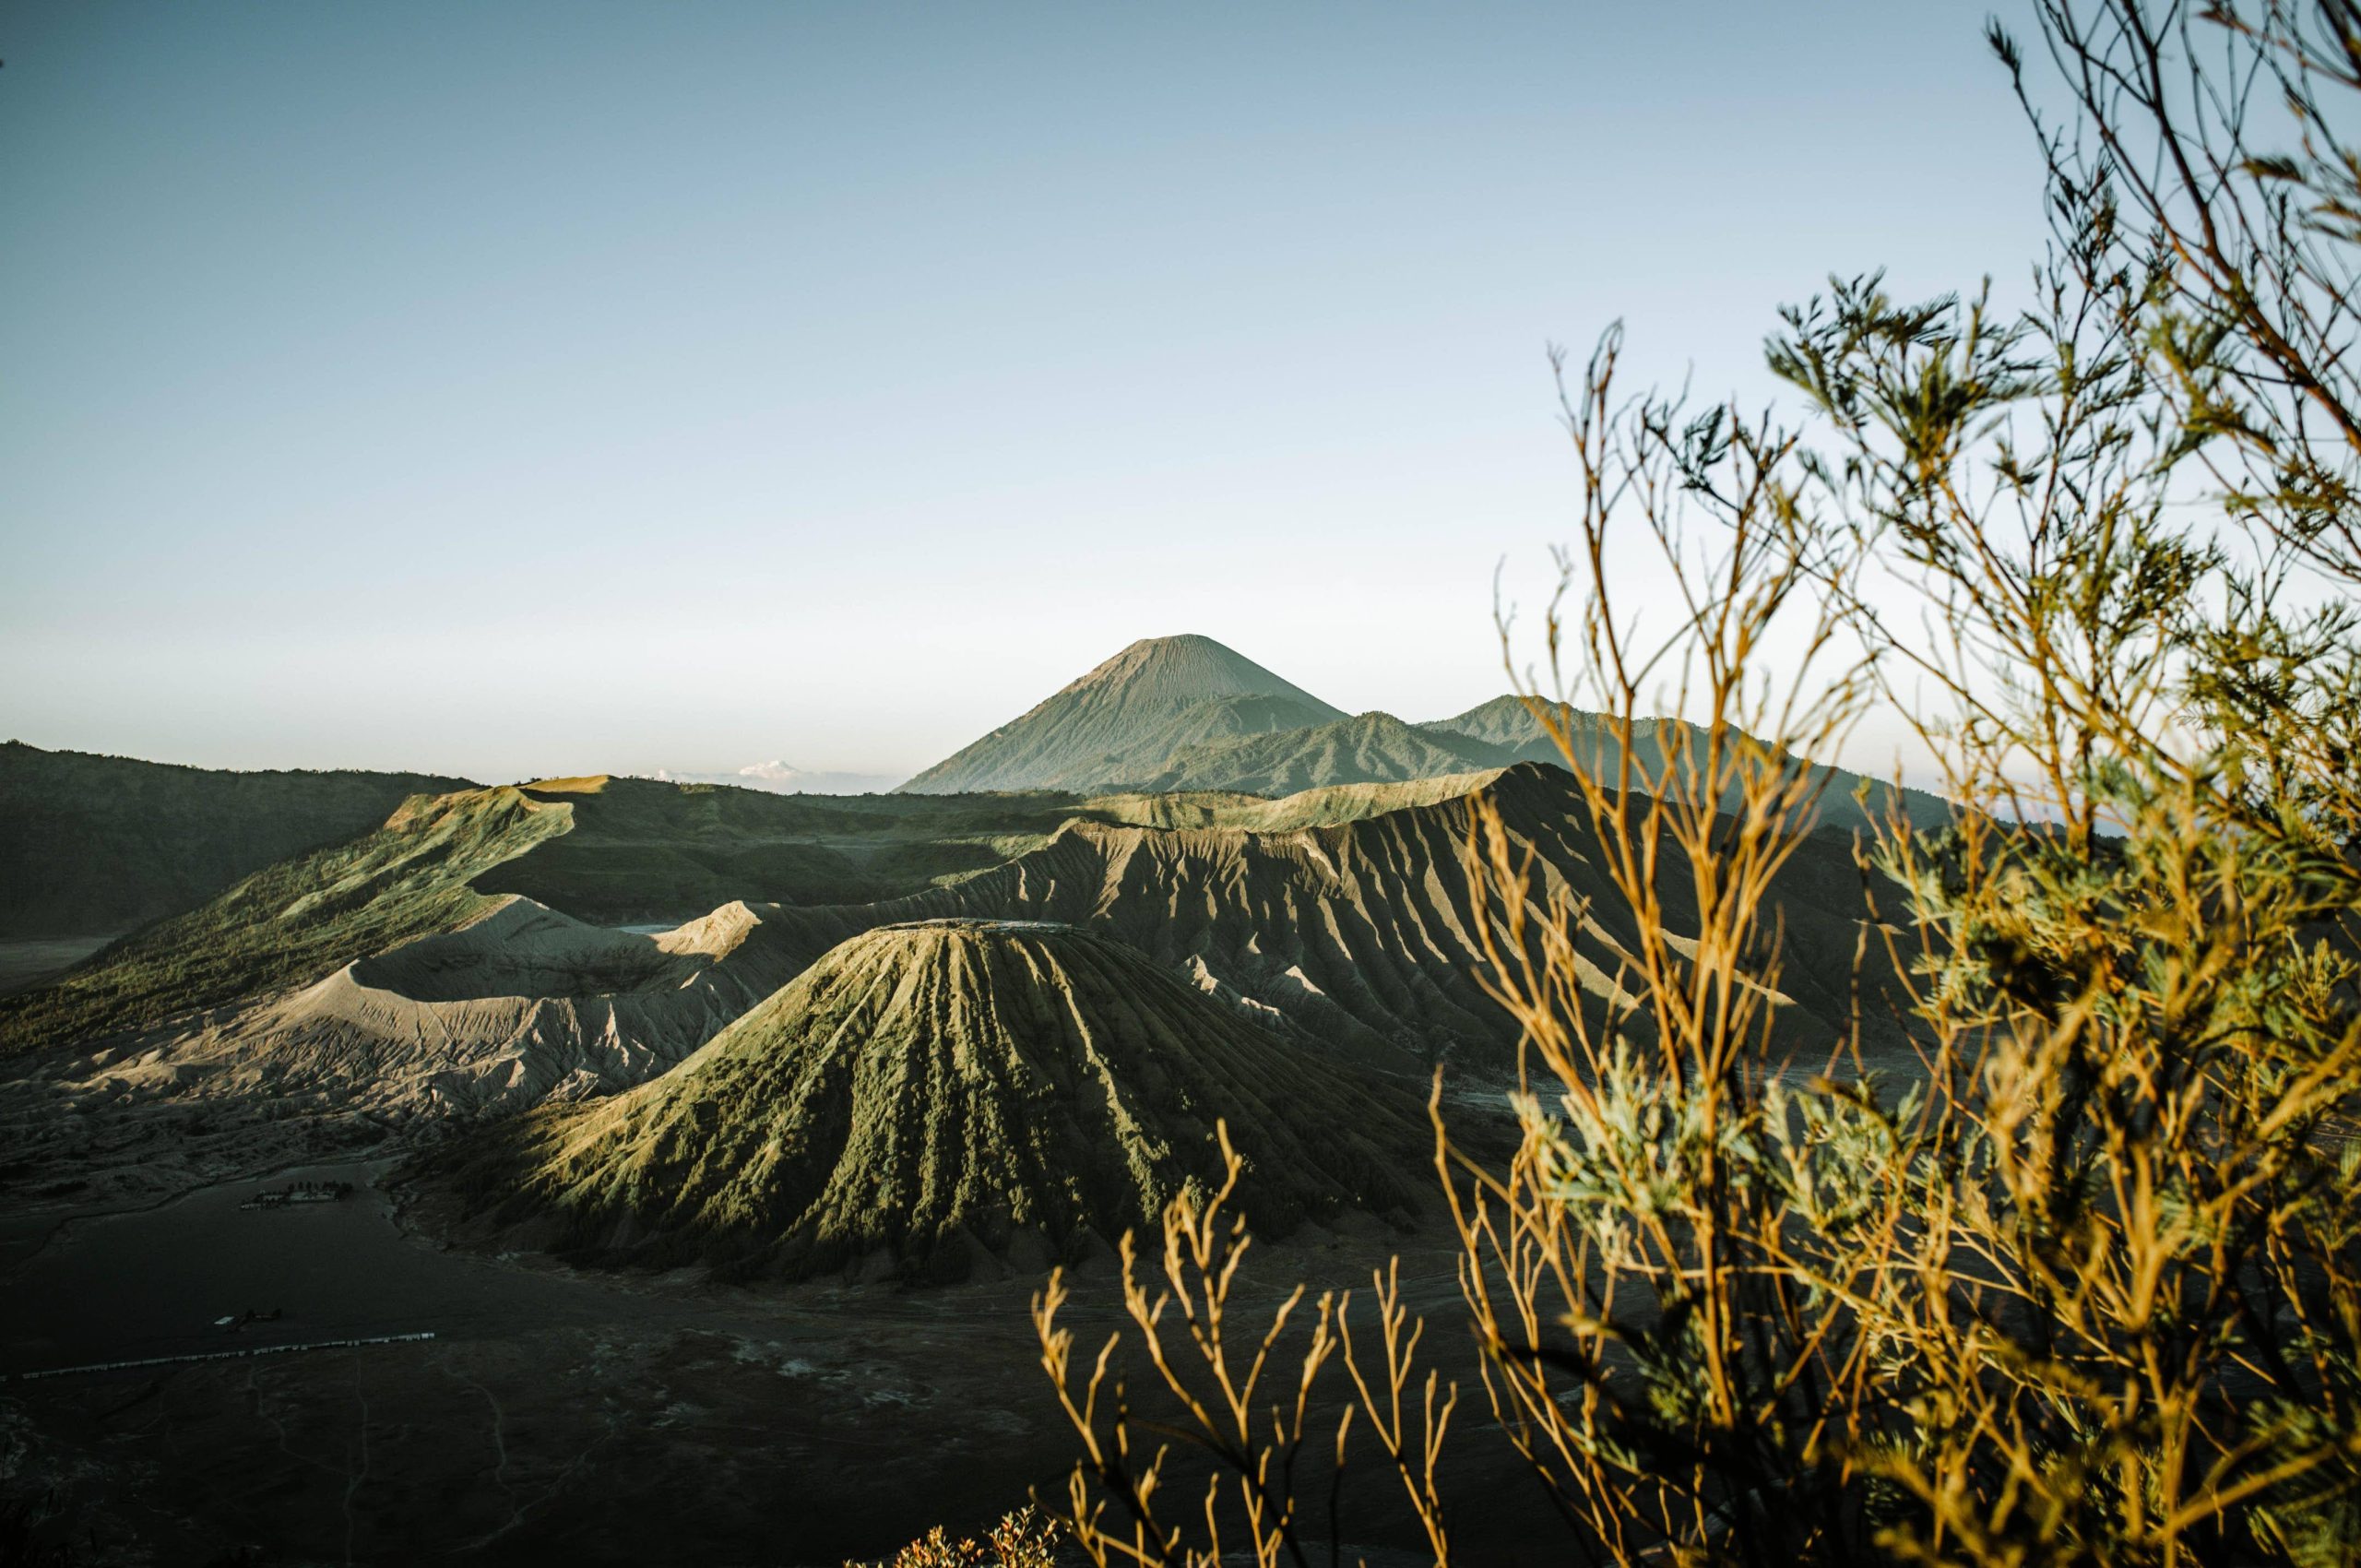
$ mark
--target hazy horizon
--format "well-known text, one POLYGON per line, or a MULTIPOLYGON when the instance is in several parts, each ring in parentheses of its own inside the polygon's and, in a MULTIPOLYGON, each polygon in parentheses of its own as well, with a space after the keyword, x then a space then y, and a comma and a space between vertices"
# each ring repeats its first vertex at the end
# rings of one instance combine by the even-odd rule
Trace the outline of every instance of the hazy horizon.
MULTIPOLYGON (((1979 36, 1985 6, 1844 6, 1804 30, 1764 9, 1206 7, 1168 16, 1078 8, 409 6, 398 10, 25 6, 0 26, 0 229, 10 258, 0 306, 0 733, 36 744, 226 767, 371 766, 508 778, 572 772, 726 772, 776 757, 801 769, 905 778, 1018 714, 1137 637, 1199 631, 1346 708, 1438 719, 1505 690, 1489 615, 1496 566, 1515 600, 1535 603, 1573 496, 1543 351, 1624 318, 1641 374, 1767 397, 1759 347, 1779 304, 1878 265, 1907 293, 2016 280, 2041 245, 2035 148, 1979 36)), ((1873 725, 1846 761, 1883 772, 1894 737, 1873 725)))

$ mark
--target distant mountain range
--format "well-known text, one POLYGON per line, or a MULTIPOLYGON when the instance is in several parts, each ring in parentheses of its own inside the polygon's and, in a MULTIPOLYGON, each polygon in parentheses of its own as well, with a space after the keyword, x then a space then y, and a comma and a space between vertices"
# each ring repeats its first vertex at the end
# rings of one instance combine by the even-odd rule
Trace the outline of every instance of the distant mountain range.
MULTIPOLYGON (((1493 771, 1531 761, 1562 767, 1564 760, 1542 722, 1521 697, 1507 694, 1451 718, 1413 724, 1382 711, 1351 716, 1211 638, 1192 635, 1139 640, 1049 698, 900 786, 906 794, 1060 790, 1083 793, 1214 791, 1275 796, 1335 786, 1397 783, 1493 771)), ((1650 719, 1634 733, 1636 766, 1650 770, 1701 739, 1703 731, 1678 719, 1650 719)), ((1823 825, 1859 826, 1868 819, 1852 796, 1866 780, 1845 770, 1820 767, 1826 778, 1820 815, 1823 825)), ((1613 770, 1614 731, 1601 717, 1561 706, 1561 719, 1596 767, 1613 770)), ((1938 796, 1904 788, 1899 799, 1911 821, 1928 826, 1946 819, 1949 808, 1938 796)), ((1867 780, 1872 809, 1881 814, 1893 786, 1867 780)))
MULTIPOLYGON (((1097 1134, 985 1153, 1040 1163, 895 1237, 845 1218, 892 1192, 933 1191, 913 1128, 949 1130, 963 1147, 1000 1102, 938 1093, 946 1073, 988 1072, 1012 1094, 1019 1059, 1071 1089, 1074 1107, 1121 1105, 1149 1142, 1201 1155, 1215 1114, 1326 1174, 1275 1199, 1311 1214, 1364 1187, 1368 1148, 1303 1141, 1324 1126, 1281 1113, 1291 1095, 1343 1103, 1340 1074, 1406 1075, 1413 1103, 1438 1063, 1506 1081, 1521 1028, 1487 989, 1483 933, 1501 911, 1465 858, 1472 814, 1491 811, 1535 868, 1525 930, 1540 932, 1558 896, 1581 902, 1582 1007, 1602 1024, 1642 934, 1598 869, 1605 858, 1569 773, 1514 754, 1536 744, 1531 714, 1498 702, 1438 724, 1343 715, 1203 638, 1139 646, 959 761, 969 778, 1091 777, 1057 744, 1073 736, 1147 789, 1087 796, 1062 790, 825 796, 597 776, 459 790, 425 776, 237 776, 15 750, 4 760, 16 811, 0 817, 0 866, 60 866, 42 831, 77 821, 83 909, 160 897, 160 868, 231 875, 278 804, 282 834, 319 832, 321 802, 419 785, 367 829, 243 873, 204 901, 123 936, 42 987, 0 997, 0 1137, 21 1171, 126 1199, 258 1162, 285 1164, 401 1128, 498 1117, 691 1074, 613 1117, 534 1121, 552 1136, 586 1137, 581 1169, 545 1163, 536 1130, 484 1193, 518 1222, 578 1209, 583 1226, 531 1242, 619 1258, 636 1252, 580 1182, 639 1192, 671 1128, 727 1126, 732 1150, 780 1148, 789 1130, 847 1151, 768 1193, 732 1238, 714 1228, 741 1189, 682 1186, 655 1241, 703 1260, 792 1274, 898 1248, 896 1268, 934 1278, 1026 1229, 1054 1251, 1130 1219, 1202 1162, 1106 1182, 1086 1158, 1097 1134), (995 932, 945 945, 873 931, 940 921, 1055 922, 1066 936, 995 932), (1286 796, 1190 786, 1218 781, 1315 786, 1286 796), (713 1101, 699 1062, 749 1075, 713 1101), (93 1141, 85 1117, 102 1106, 111 1133, 93 1141), (1133 690, 1155 722, 1128 723, 1133 690)), ((1823 829, 1802 843, 1776 883, 1779 1016, 1771 1048, 1816 1057, 1858 1025, 1866 1049, 1898 1049, 1884 1003, 1856 996, 1851 967, 1876 895, 1844 835, 1823 829)), ((1667 867, 1661 919, 1678 939, 1694 930, 1685 868, 1667 867)), ((1636 742, 1659 757, 1695 732, 1659 723, 1636 742)))
MULTIPOLYGON (((860 901, 905 894, 949 875, 979 871, 1038 846, 1071 814, 1175 826, 1216 808, 1177 796, 1275 799, 1311 790, 1480 778, 1525 762, 1563 766, 1558 748, 1525 700, 1506 695, 1449 718, 1413 724, 1382 711, 1351 715, 1207 636, 1182 636, 1142 640, 888 794, 883 776, 810 771, 770 761, 722 775, 665 774, 656 780, 525 786, 530 793, 581 802, 589 827, 491 877, 484 889, 552 901, 592 919, 680 918, 730 894, 791 902, 860 901), (941 796, 1022 794, 1031 802, 940 800, 941 796)), ((36 748, 10 742, 0 759, 0 940, 110 935, 196 908, 275 862, 345 842, 386 824, 405 800, 478 789, 463 778, 402 772, 227 772, 36 748)), ((1893 786, 1821 767, 1823 826, 1860 826, 1857 789, 1882 814, 1893 786)), ((1632 738, 1641 772, 1700 741, 1702 731, 1675 719, 1644 720, 1632 738)), ((1562 724, 1603 771, 1615 768, 1615 731, 1598 716, 1563 707, 1562 724)), ((1949 806, 1926 791, 1903 790, 1902 809, 1922 826, 1946 821, 1949 806)))
MULTIPOLYGON (((1639 933, 1599 871, 1600 851, 1566 772, 1533 764, 1444 780, 1336 786, 1274 801, 1227 794, 883 796, 841 802, 644 780, 580 778, 412 797, 374 832, 265 868, 204 906, 125 937, 48 986, 0 999, 0 1141, 63 1160, 108 1191, 140 1192, 164 1170, 243 1149, 279 1116, 352 1124, 351 1134, 597 1097, 660 1075, 832 951, 879 928, 943 921, 1054 922, 1121 945, 1248 1026, 1354 1070, 1424 1075, 1446 1059, 1494 1075, 1513 1070, 1520 1027, 1489 992, 1479 932, 1500 911, 1465 859, 1471 808, 1488 804, 1536 868, 1528 930, 1541 930, 1551 897, 1570 893, 1591 909, 1577 934, 1590 977, 1575 1004, 1601 1017, 1639 933), (83 1149, 76 1106, 101 1103, 144 1121, 163 1141, 83 1149), (173 1128, 209 1115, 212 1141, 199 1146, 173 1128), (669 930, 650 928, 661 909, 701 911, 669 930)), ((1774 886, 1782 968, 1775 1049, 1817 1052, 1849 1027, 1851 968, 1869 891, 1845 839, 1825 830, 1805 841, 1774 886)), ((958 992, 956 1015, 1055 1022, 1063 1001, 995 980, 982 998, 958 992)), ((1666 868, 1664 920, 1678 935, 1694 928, 1683 870, 1666 868)), ((830 1015, 749 1039, 746 1052, 823 1036, 830 1015)), ((1871 1007, 1860 1024, 1869 1047, 1895 1047, 1886 1012, 1871 1007)))
POLYGON ((760 790, 771 792, 850 795, 888 791, 896 785, 898 776, 837 771, 800 769, 779 759, 748 766, 727 773, 704 773, 659 768, 650 778, 662 782, 721 785, 760 790))

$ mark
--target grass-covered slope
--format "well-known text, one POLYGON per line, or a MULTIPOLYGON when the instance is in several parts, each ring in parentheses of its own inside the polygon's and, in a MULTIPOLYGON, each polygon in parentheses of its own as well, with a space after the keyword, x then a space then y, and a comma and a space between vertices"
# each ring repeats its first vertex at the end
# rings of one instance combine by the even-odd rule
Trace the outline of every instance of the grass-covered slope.
POLYGON ((104 1060, 91 1075, 56 1079, 69 1099, 102 1079, 109 1094, 134 1101, 163 1096, 247 1104, 261 1099, 333 1115, 365 1112, 384 1124, 511 1111, 551 1099, 577 1099, 637 1086, 678 1062, 808 966, 816 953, 742 902, 727 904, 703 919, 660 932, 628 932, 583 923, 519 897, 499 896, 490 909, 457 930, 435 932, 343 966, 318 981, 104 1060))
POLYGON ((1347 717, 1340 711, 1210 638, 1186 636, 1140 640, 1025 713, 902 785, 906 794, 1049 789, 1092 790, 1125 785, 1157 774, 1173 750, 1220 737, 1315 726, 1347 717))
MULTIPOLYGON (((1409 1070, 1449 1053, 1498 1068, 1513 1061, 1516 1028, 1486 990, 1480 925, 1500 916, 1466 867, 1472 798, 1479 793, 1498 808, 1520 851, 1533 853, 1536 914, 1559 892, 1587 903, 1577 932, 1596 1005, 1636 941, 1629 914, 1607 878, 1571 778, 1563 770, 1529 764, 1450 781, 1343 789, 1264 803, 1274 820, 1259 826, 1123 826, 1077 820, 1043 848, 987 873, 908 898, 863 907, 779 911, 777 920, 806 927, 811 945, 889 922, 943 915, 1072 922, 1131 944, 1208 993, 1370 1065, 1409 1070)), ((1788 1028, 1797 1042, 1842 1038, 1850 1006, 1850 973, 1864 910, 1860 875, 1843 836, 1822 832, 1801 848, 1776 889, 1784 925, 1788 1028)), ((1669 871, 1661 892, 1675 936, 1691 935, 1691 890, 1669 871)), ((1204 809, 1233 823, 1249 821, 1252 808, 1216 797, 1204 809)))
POLYGON ((1463 798, 1489 781, 1497 768, 1393 782, 1342 785, 1307 790, 1278 798, 1234 791, 1166 792, 1128 792, 1091 797, 1076 815, 1110 825, 1173 828, 1234 828, 1268 832, 1341 824, 1399 810, 1463 798))
POLYGON ((0 999, 0 1051, 65 1044, 318 980, 345 964, 481 917, 502 895, 522 895, 565 915, 598 924, 670 924, 730 904, 857 903, 918 890, 1041 846, 1076 810, 1073 798, 1055 795, 964 797, 784 797, 741 790, 596 777, 420 797, 404 804, 374 832, 265 868, 205 905, 113 944, 46 988, 0 999))
MULTIPOLYGON (((1498 766, 1531 761, 1562 768, 1565 758, 1525 701, 1511 693, 1452 718, 1420 724, 1415 728, 1441 743, 1454 740, 1489 748, 1498 766)), ((1884 820, 1896 802, 1915 826, 1936 827, 1949 820, 1950 805, 1940 797, 1921 790, 1903 788, 1843 769, 1802 763, 1809 767, 1821 785, 1818 820, 1822 826, 1848 829, 1867 826, 1872 819, 1884 820), (1855 797, 1857 790, 1866 793, 1867 812, 1855 797)), ((1612 782, 1620 760, 1620 745, 1604 717, 1561 704, 1558 711, 1576 741, 1578 759, 1612 782)), ((1682 720, 1642 719, 1633 731, 1635 769, 1653 774, 1667 758, 1702 744, 1704 731, 1682 720)))
POLYGON ((1161 770, 1140 780, 1140 789, 1156 791, 1227 790, 1275 797, 1341 785, 1392 783, 1452 776, 1508 766, 1520 758, 1493 746, 1445 731, 1422 731, 1388 714, 1373 712, 1320 726, 1209 741, 1180 748, 1166 756, 1161 770))
POLYGON ((0 1051, 67 1044, 321 978, 350 960, 431 933, 456 929, 491 910, 495 901, 471 885, 482 873, 568 830, 572 807, 505 787, 412 799, 375 830, 346 843, 286 860, 246 878, 207 905, 136 932, 49 986, 0 1000, 0 1051))
POLYGON ((375 827, 408 797, 471 788, 468 780, 415 774, 348 771, 223 771, 40 748, 11 741, 0 747, 0 938, 114 934, 202 904, 246 875, 290 856, 343 841, 375 827))
POLYGON ((666 1266, 705 1262, 746 1274, 807 1275, 862 1263, 925 1281, 961 1277, 985 1254, 1039 1264, 1152 1221, 1176 1192, 1219 1182, 1216 1120, 1254 1161, 1240 1195, 1252 1222, 1271 1233, 1355 1208, 1390 1217, 1413 1208, 1431 1149, 1420 1106, 1409 1092, 1341 1072, 1264 1033, 1131 948, 1068 926, 958 921, 879 929, 843 944, 664 1078, 590 1108, 545 1110, 493 1128, 434 1169, 484 1225, 585 1261, 666 1266))

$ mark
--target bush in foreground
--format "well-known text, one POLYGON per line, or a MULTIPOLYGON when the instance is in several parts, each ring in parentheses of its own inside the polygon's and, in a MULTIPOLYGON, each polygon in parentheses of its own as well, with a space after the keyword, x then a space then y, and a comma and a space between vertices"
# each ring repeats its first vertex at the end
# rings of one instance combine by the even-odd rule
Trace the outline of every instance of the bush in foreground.
MULTIPOLYGON (((1581 779, 1590 837, 1639 939, 1605 952, 1570 898, 1530 919, 1522 846, 1479 810, 1470 850, 1496 894, 1492 985, 1525 1031, 1522 1146, 1505 1165, 1464 1151, 1437 1108, 1437 1164, 1454 1209, 1484 1408, 1582 1561, 1762 1564, 2350 1562, 2361 1547, 2361 152, 2340 138, 2361 95, 2361 10, 2348 4, 2182 6, 2043 0, 2043 38, 2076 113, 2035 121, 2048 164, 2056 243, 2019 312, 1977 298, 1898 303, 1866 277, 1788 315, 1770 358, 1809 407, 1801 425, 1619 391, 1613 333, 1566 391, 1583 486, 1580 530, 1532 704, 1581 779), (1957 807, 1944 827, 1889 820, 1866 840, 1857 1004, 1896 996, 1916 1059, 1872 1061, 1855 1032, 1810 1061, 1773 1060, 1779 934, 1764 896, 1819 804, 1789 753, 1827 756, 1872 702, 1908 714, 1957 807), (1632 546, 1657 553, 1681 589, 1669 625, 1616 598, 1632 546), (1702 742, 1643 768, 1631 737, 1657 702, 1699 719, 1702 742), (1559 697, 1605 713, 1608 745, 1563 725, 1559 697), (1582 973, 1609 969, 1622 1001, 1584 1009, 1582 973), (1677 895, 1697 935, 1673 938, 1662 915, 1677 895)), ((1393 1274, 1244 1324, 1236 1288, 1247 1240, 1222 1195, 1168 1213, 1159 1248, 1124 1250, 1127 1328, 1089 1359, 1058 1320, 1070 1291, 1054 1278, 1035 1312, 1044 1359, 1084 1448, 1068 1497, 1076 1546, 1096 1564, 1324 1561, 1335 1478, 1362 1456, 1394 1478, 1436 1562, 1466 1561, 1441 1458, 1477 1434, 1393 1274), (1150 1428, 1122 1387, 1121 1366, 1140 1355, 1178 1421, 1150 1428), (1165 1439, 1178 1431, 1213 1466, 1204 1489, 1173 1482, 1165 1439)), ((2025 54, 1996 29, 1996 53, 2020 77, 2025 54)))

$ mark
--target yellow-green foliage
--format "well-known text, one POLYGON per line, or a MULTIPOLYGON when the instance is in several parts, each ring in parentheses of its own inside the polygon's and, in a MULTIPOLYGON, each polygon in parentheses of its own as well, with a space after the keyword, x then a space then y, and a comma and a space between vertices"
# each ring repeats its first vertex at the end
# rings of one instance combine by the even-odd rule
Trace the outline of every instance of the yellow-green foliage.
POLYGON ((1062 1549, 1069 1538, 1060 1520, 1041 1516, 1031 1505, 1005 1516, 981 1538, 952 1538, 940 1525, 886 1559, 872 1563, 847 1563, 845 1568, 1058 1568, 1062 1549))
POLYGON ((226 771, 38 748, 11 741, 0 744, 0 939, 113 934, 194 908, 271 863, 370 831, 408 795, 442 793, 471 787, 463 779, 411 774, 294 770, 226 771))
POLYGON ((872 931, 840 945, 665 1077, 597 1106, 549 1109, 498 1126, 441 1158, 446 1182, 501 1224, 532 1225, 560 1251, 588 1262, 668 1266, 697 1261, 751 1274, 807 1275, 884 1256, 910 1281, 954 1279, 1024 1236, 1053 1254, 1152 1219, 1169 1197, 1219 1175, 1213 1124, 1221 1116, 1253 1133, 1269 1163, 1248 1187, 1248 1208, 1273 1233, 1349 1208, 1400 1217, 1418 1203, 1413 1171, 1431 1152, 1416 1100, 1391 1083, 1358 1078, 1261 1030, 1127 946, 1070 928, 1029 922, 947 921, 872 931))
POLYGON ((1123 1340, 1093 1362, 1059 1321, 1068 1287, 1054 1280, 1036 1313, 1046 1360, 1085 1449, 1069 1498, 1080 1545, 1100 1564, 1294 1561, 1331 1526, 1296 1489, 1357 1453, 1396 1483, 1437 1562, 1474 1561, 1440 1455, 1477 1443, 1536 1479, 1567 1531, 1531 1555, 1702 1564, 2343 1564, 2361 1552, 2361 158, 2342 137, 2361 94, 2361 18, 2343 6, 2097 4, 2038 7, 2078 125, 2042 127, 2058 234, 2026 309, 2004 315, 1982 298, 1900 303, 1866 277, 1786 315, 1771 363, 1808 401, 1803 422, 1620 393, 1611 332, 1565 398, 1582 488, 1566 615, 1546 624, 1554 689, 1531 704, 1573 766, 1607 886, 1565 888, 1536 915, 1527 858, 1495 813, 1474 836, 1500 918, 1483 925, 1496 992, 1525 1037, 1522 1144, 1507 1162, 1460 1150, 1451 1193, 1480 1391, 1453 1384, 1394 1286, 1311 1302, 1309 1349, 1280 1372, 1252 1354, 1277 1327, 1223 1328, 1240 1252, 1216 1210, 1174 1206, 1158 1270, 1125 1271, 1123 1340), (1957 805, 1939 826, 1887 813, 1866 843, 1857 976, 1896 988, 1912 1055, 1877 1064, 1855 1028, 1783 1048, 1772 883, 1796 858, 1822 782, 1786 758, 1826 754, 1872 702, 1906 715, 1957 805), (1119 1379, 1126 1348, 1178 1401, 1214 1475, 1179 1496, 1119 1379), (1584 1006, 1576 932, 1608 909, 1632 922, 1609 1006, 1584 1006), (1650 626, 1622 600, 1627 540, 1679 574, 1685 615, 1650 626), (1698 734, 1683 748, 1634 747, 1659 685, 1677 682, 1698 734), (1587 766, 1559 695, 1603 713, 1614 742, 1587 766), (1675 885, 1692 900, 1677 932, 1663 920, 1675 885))
MULTIPOLYGON (((409 798, 374 831, 263 868, 200 907, 149 926, 104 949, 49 988, 0 1001, 0 1051, 73 1043, 321 978, 342 964, 474 919, 496 895, 519 894, 592 923, 685 921, 733 900, 808 905, 864 903, 987 870, 1044 843, 1080 811, 1073 798, 1053 793, 980 797, 807 797, 597 776, 409 798)), ((177 830, 203 837, 199 822, 177 830)))

